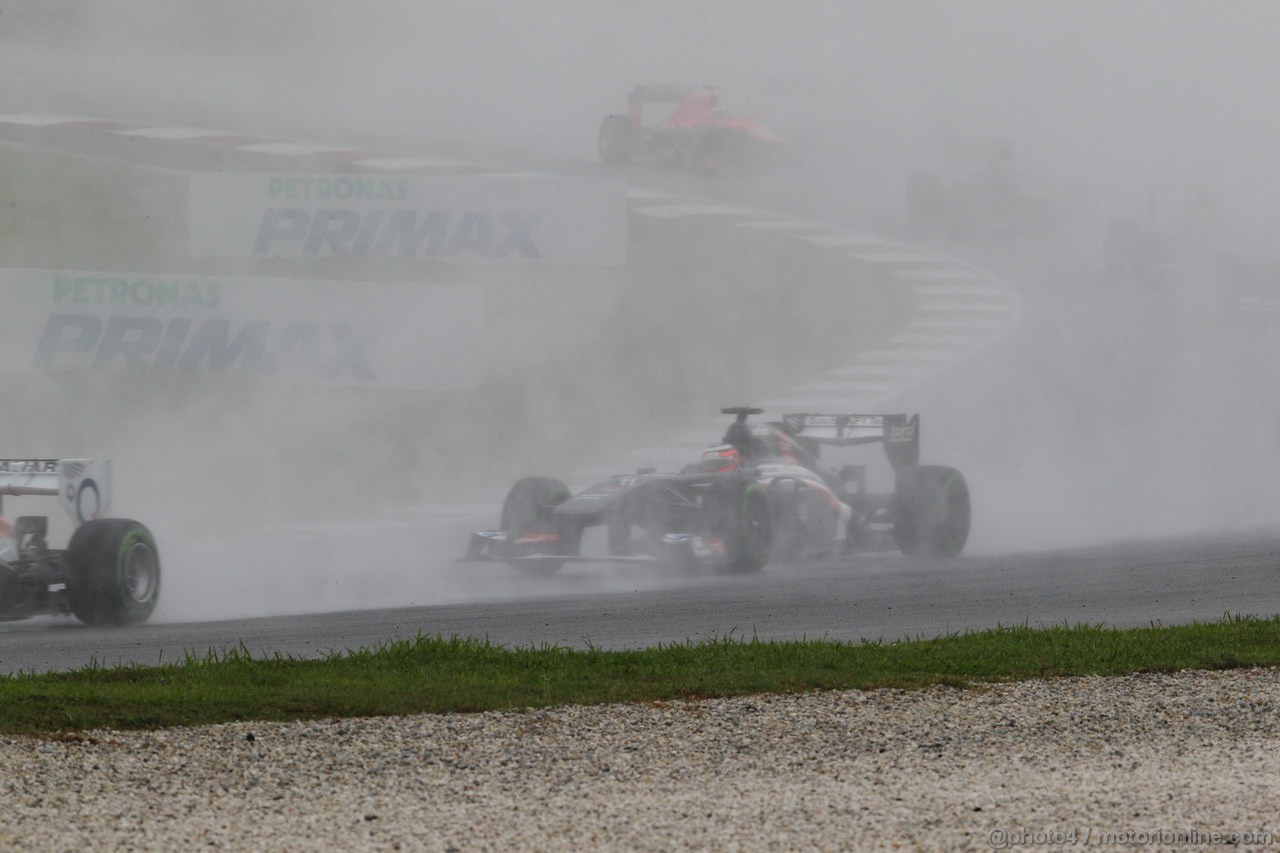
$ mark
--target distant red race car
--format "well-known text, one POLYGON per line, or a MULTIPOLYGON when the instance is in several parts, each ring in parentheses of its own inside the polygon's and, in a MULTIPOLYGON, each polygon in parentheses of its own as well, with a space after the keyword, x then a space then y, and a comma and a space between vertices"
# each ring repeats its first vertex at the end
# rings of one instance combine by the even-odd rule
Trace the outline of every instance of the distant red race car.
POLYGON ((601 160, 607 164, 620 165, 636 160, 699 172, 713 172, 736 168, 750 168, 776 161, 780 155, 783 140, 752 118, 729 114, 720 108, 717 93, 709 87, 661 86, 642 85, 633 89, 628 98, 628 112, 604 116, 598 134, 598 149, 601 160), (651 105, 673 105, 675 110, 658 122, 653 121, 651 105))

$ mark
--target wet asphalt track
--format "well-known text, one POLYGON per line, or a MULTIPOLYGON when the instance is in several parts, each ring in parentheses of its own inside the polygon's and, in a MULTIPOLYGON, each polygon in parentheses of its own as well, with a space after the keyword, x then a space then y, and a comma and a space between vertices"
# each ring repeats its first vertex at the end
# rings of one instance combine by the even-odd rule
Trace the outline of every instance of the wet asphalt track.
POLYGON ((632 592, 576 594, 571 591, 605 568, 587 565, 571 567, 541 594, 534 581, 512 581, 505 565, 479 567, 526 598, 514 601, 358 611, 183 624, 154 624, 111 630, 85 627, 69 619, 40 619, 0 625, 0 672, 63 670, 96 661, 105 665, 172 661, 188 650, 230 649, 242 643, 254 653, 314 656, 422 634, 485 637, 504 644, 623 648, 734 634, 768 639, 817 638, 890 640, 1012 624, 1100 623, 1119 626, 1211 620, 1230 614, 1280 613, 1280 528, 1192 538, 1039 553, 970 557, 948 562, 915 562, 896 556, 857 558, 846 566, 800 569, 775 568, 751 577, 667 578, 661 588, 632 592))

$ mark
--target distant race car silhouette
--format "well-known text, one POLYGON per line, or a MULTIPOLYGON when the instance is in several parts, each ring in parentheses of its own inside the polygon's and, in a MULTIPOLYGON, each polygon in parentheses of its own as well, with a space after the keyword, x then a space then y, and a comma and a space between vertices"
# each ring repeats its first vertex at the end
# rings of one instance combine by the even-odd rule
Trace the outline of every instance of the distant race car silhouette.
POLYGON ((1003 139, 953 139, 947 144, 944 169, 940 172, 925 171, 913 173, 908 180, 906 203, 908 223, 915 231, 958 239, 1017 235, 1043 235, 1052 229, 1052 215, 1046 200, 1028 193, 1018 168, 1012 141, 1003 139))
POLYGON ((839 559, 852 552, 898 549, 905 553, 939 557, 958 556, 967 541, 970 523, 970 495, 962 474, 954 468, 919 464, 919 419, 917 415, 787 414, 778 422, 749 425, 746 418, 763 410, 734 406, 721 412, 737 416, 720 442, 679 473, 656 473, 650 470, 614 476, 574 496, 563 482, 547 477, 527 477, 515 483, 504 502, 499 529, 473 533, 464 561, 505 561, 518 570, 535 575, 552 575, 566 562, 658 562, 693 570, 701 566, 732 573, 757 572, 770 563, 784 564, 839 559), (867 493, 865 466, 845 465, 838 473, 820 460, 821 447, 849 447, 882 442, 895 478, 893 493, 867 493), (606 527, 607 554, 592 556, 582 554, 583 531, 598 524, 606 527))
POLYGON ((664 86, 636 86, 629 95, 627 113, 606 115, 599 126, 598 150, 601 161, 614 166, 635 160, 704 173, 756 167, 775 162, 780 155, 783 140, 752 118, 729 114, 720 108, 718 94, 710 87, 664 86), (651 106, 673 105, 675 109, 659 121, 653 122, 651 106))
POLYGON ((1134 285, 1152 291, 1164 289, 1189 273, 1197 276, 1211 267, 1216 252, 1213 239, 1215 211, 1211 193, 1207 188, 1193 185, 1158 185, 1148 189, 1145 219, 1127 218, 1114 220, 1108 223, 1103 242, 1103 262, 1108 281, 1117 285, 1134 285))

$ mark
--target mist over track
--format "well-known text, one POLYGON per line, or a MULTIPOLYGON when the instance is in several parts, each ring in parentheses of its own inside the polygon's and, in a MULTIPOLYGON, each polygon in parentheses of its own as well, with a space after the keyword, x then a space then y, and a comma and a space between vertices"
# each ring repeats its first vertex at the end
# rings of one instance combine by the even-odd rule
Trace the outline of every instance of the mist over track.
MULTIPOLYGON (((1111 286, 1099 267, 1101 218, 1083 217, 1055 241, 937 242, 937 247, 993 270, 1020 291, 1026 307, 1023 323, 1000 344, 882 405, 923 414, 924 461, 957 465, 973 487, 976 513, 971 553, 954 564, 921 565, 898 557, 864 558, 838 570, 777 567, 754 579, 683 578, 587 567, 538 584, 502 567, 456 567, 468 528, 493 525, 497 511, 461 507, 447 523, 409 501, 399 514, 332 527, 328 539, 285 531, 272 540, 215 531, 206 544, 185 541, 171 552, 170 573, 198 564, 161 604, 160 623, 110 634, 47 620, 0 625, 0 664, 10 670, 72 667, 90 660, 152 662, 179 652, 243 641, 252 650, 313 654, 421 632, 486 635, 497 641, 625 646, 729 632, 890 639, 1011 623, 1098 622, 1125 625, 1280 611, 1276 429, 1280 414, 1274 353, 1250 360, 1242 337, 1192 300, 1179 307, 1111 286), (199 624, 201 591, 243 619, 199 624), (279 569, 271 583, 238 589, 235 570, 279 569)), ((253 36, 232 15, 152 18, 128 62, 118 61, 134 4, 114 3, 101 14, 48 13, 37 3, 6 9, 6 23, 28 27, 33 39, 6 51, 0 83, 6 110, 83 112, 128 120, 224 126, 236 131, 421 155, 504 157, 514 167, 599 175, 589 151, 596 111, 620 103, 641 62, 593 79, 565 63, 509 88, 519 69, 533 67, 528 46, 503 54, 490 76, 474 72, 469 90, 443 93, 447 75, 406 75, 420 49, 388 48, 380 70, 388 98, 352 99, 351 61, 371 25, 353 4, 329 21, 275 15, 253 36), (217 48, 238 38, 250 78, 290 61, 306 83, 245 92, 217 48), (192 49, 198 69, 185 89, 160 86, 164 68, 192 49), (313 36, 335 32, 347 38, 343 61, 329 63, 310 47, 313 36), (411 97, 426 78, 441 108, 430 115, 411 97), (518 110, 494 95, 524 94, 518 110), (355 104, 345 116, 334 112, 335 101, 355 104), (445 124, 467 140, 441 139, 445 124)), ((858 72, 894 68, 833 107, 850 111, 855 126, 812 127, 820 157, 807 170, 736 183, 636 169, 626 174, 635 186, 875 230, 901 228, 899 205, 906 173, 958 125, 1021 129, 1029 152, 1108 214, 1142 196, 1138 188, 1154 174, 1221 181, 1244 194, 1228 221, 1242 232, 1264 228, 1270 176, 1249 166, 1265 135, 1250 134, 1249 90, 1207 74, 1148 115, 1125 105, 1136 89, 1087 85, 1115 78, 1133 10, 1117 10, 1104 39, 1114 50, 1086 67, 1053 64, 1089 39, 1098 5, 1079 4, 1062 32, 1061 49, 1035 58, 1052 98, 995 68, 1018 57, 1002 54, 963 68, 945 90, 969 121, 924 112, 930 69, 881 51, 859 51, 858 72), (1208 120, 1176 102, 1199 103, 1214 93, 1208 120)), ((848 96, 850 76, 827 95, 782 99, 791 115, 829 116, 831 92, 848 96)), ((1162 66, 1161 51, 1184 49, 1173 37, 1135 59, 1134 88, 1162 66)), ((836 46, 819 38, 797 78, 812 77, 836 46)), ((523 20, 523 43, 536 46, 554 34, 549 22, 523 20)), ((967 44, 981 27, 937 6, 967 44)), ((886 13, 888 33, 915 32, 907 13, 886 13)), ((1169 27, 1194 29, 1196 13, 1180 6, 1169 27)), ((671 61, 667 67, 697 76, 712 64, 671 61)), ((918 59, 926 37, 911 35, 918 59)), ((706 399, 708 407, 744 402, 706 399)))

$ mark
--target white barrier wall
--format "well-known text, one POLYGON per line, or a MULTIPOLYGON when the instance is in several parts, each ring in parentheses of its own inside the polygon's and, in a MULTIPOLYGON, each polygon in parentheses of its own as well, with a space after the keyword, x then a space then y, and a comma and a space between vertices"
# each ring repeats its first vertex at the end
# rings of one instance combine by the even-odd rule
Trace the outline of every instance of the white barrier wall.
POLYGON ((481 329, 482 294, 478 288, 461 285, 400 284, 35 270, 0 270, 0 350, 6 370, 58 371, 77 370, 235 374, 285 378, 348 385, 440 390, 470 385, 476 368, 471 353, 481 329))
POLYGON ((411 176, 272 174, 213 174, 191 176, 189 210, 191 254, 203 257, 326 257, 337 256, 414 257, 464 263, 545 263, 616 265, 626 263, 626 191, 621 179, 530 175, 455 175, 411 176))

